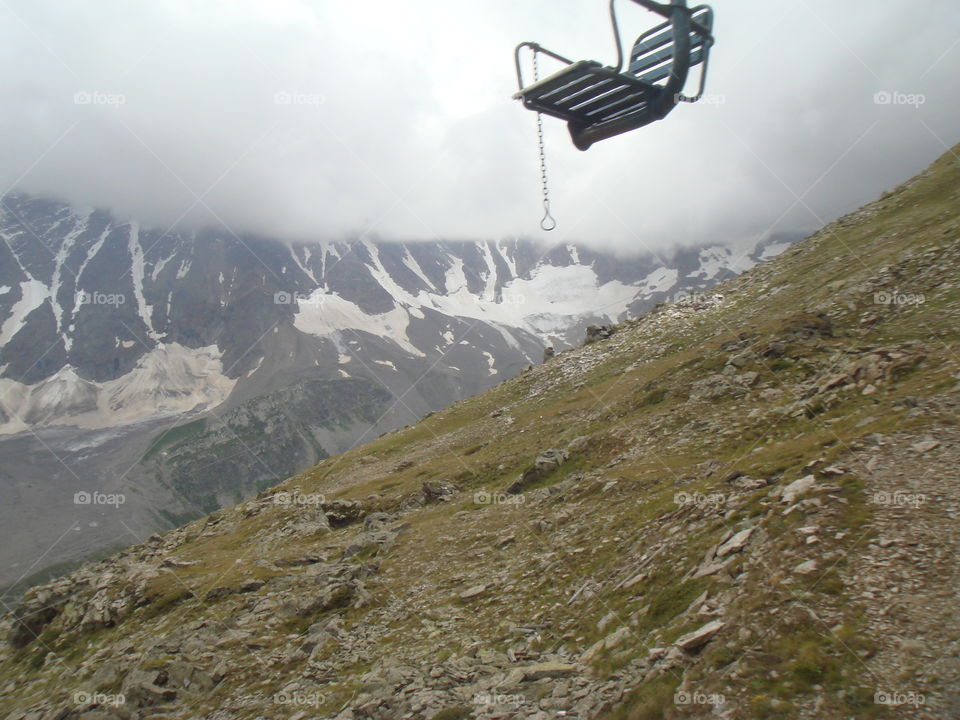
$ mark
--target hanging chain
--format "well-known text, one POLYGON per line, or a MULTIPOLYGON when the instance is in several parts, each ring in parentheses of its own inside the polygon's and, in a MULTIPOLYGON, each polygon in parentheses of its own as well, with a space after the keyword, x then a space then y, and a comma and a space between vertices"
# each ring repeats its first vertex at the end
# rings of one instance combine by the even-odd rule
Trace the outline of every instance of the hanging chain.
MULTIPOLYGON (((540 224, 541 228, 545 231, 552 231, 556 226, 556 221, 551 215, 545 151, 545 146, 543 128, 542 114, 537 111, 537 129, 539 149, 542 191, 543 199, 544 215, 540 224)), ((533 56, 533 74, 535 83, 539 81, 539 65, 538 50, 534 47, 533 56)))

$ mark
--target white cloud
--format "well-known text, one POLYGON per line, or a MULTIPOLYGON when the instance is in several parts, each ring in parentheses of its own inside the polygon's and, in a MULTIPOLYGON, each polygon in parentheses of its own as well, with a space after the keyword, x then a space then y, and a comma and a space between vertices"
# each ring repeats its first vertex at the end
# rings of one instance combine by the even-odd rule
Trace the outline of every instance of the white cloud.
MULTIPOLYGON (((357 3, 256 0, 157 2, 10 0, 0 4, 0 86, 7 105, 0 119, 0 190, 10 186, 115 210, 150 225, 226 223, 231 229, 299 239, 369 230, 385 238, 492 237, 535 232, 540 215, 534 116, 514 102, 513 44, 531 38, 570 56, 610 61, 614 57, 604 2, 491 1, 471 4, 431 0, 357 3), (75 104, 75 93, 88 93, 88 103, 75 104)), ((781 227, 809 227, 861 203, 926 165, 957 139, 960 87, 954 81, 960 20, 952 0, 875 2, 717 0, 717 40, 708 88, 723 104, 682 106, 664 122, 597 145, 585 154, 571 147, 563 123, 545 118, 554 213, 562 225, 552 237, 623 247, 654 247, 762 233, 779 221, 781 227), (925 95, 923 106, 876 105, 873 94, 881 90, 925 95)), ((624 7, 622 24, 628 37, 657 19, 638 8, 624 7)))

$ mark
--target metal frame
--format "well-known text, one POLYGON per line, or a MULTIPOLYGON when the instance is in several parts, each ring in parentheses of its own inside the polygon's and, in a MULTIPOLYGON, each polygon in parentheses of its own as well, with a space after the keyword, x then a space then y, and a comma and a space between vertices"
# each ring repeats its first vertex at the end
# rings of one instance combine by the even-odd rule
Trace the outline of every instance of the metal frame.
POLYGON ((515 62, 519 91, 514 97, 522 100, 527 108, 567 120, 573 142, 580 150, 586 150, 595 142, 638 128, 665 117, 680 102, 695 102, 702 96, 705 84, 710 46, 714 43, 711 29, 694 20, 693 15, 707 6, 688 7, 686 0, 672 0, 668 5, 654 0, 631 0, 635 3, 666 18, 667 22, 643 34, 638 41, 669 27, 672 35, 670 72, 663 85, 646 82, 624 69, 623 44, 615 7, 616 0, 610 0, 609 9, 617 53, 616 66, 602 66, 598 63, 584 63, 582 77, 592 76, 603 82, 617 83, 616 92, 644 96, 641 109, 625 114, 615 115, 609 120, 592 123, 572 112, 548 108, 535 97, 532 101, 525 96, 529 91, 552 80, 553 76, 525 87, 520 59, 521 51, 527 47, 535 53, 542 53, 570 67, 578 63, 532 42, 522 42, 515 48, 515 62), (682 91, 687 81, 690 67, 691 43, 691 31, 702 37, 702 67, 700 85, 697 95, 690 97, 683 95, 682 91))

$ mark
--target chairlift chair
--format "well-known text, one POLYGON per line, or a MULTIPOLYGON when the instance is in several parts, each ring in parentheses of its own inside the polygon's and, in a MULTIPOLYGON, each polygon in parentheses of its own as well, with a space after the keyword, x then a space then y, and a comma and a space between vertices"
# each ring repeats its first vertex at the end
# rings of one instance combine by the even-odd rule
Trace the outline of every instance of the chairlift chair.
POLYGON ((513 97, 521 100, 526 108, 567 121, 574 146, 585 151, 594 143, 665 118, 679 102, 696 102, 703 94, 712 43, 713 11, 707 4, 689 8, 686 0, 672 0, 668 3, 645 0, 631 0, 667 20, 639 36, 626 63, 615 8, 615 0, 610 0, 610 13, 617 50, 616 66, 606 66, 591 60, 572 61, 533 42, 521 42, 514 51, 519 90, 513 97), (538 76, 537 56, 539 52, 563 63, 567 66, 541 80, 538 76), (521 51, 527 47, 534 53, 534 83, 525 87, 521 66, 521 51), (695 96, 683 95, 690 68, 702 64, 699 88, 695 96))

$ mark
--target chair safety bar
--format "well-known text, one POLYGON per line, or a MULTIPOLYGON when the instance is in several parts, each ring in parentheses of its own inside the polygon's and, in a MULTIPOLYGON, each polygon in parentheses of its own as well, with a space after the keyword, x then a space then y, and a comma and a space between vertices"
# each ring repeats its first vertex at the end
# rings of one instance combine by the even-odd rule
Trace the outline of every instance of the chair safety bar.
POLYGON ((542 53, 567 65, 572 65, 574 61, 542 47, 538 43, 526 41, 518 44, 515 50, 515 62, 518 85, 518 89, 522 91, 526 86, 523 79, 520 58, 520 52, 525 47, 529 47, 534 52, 542 53))

